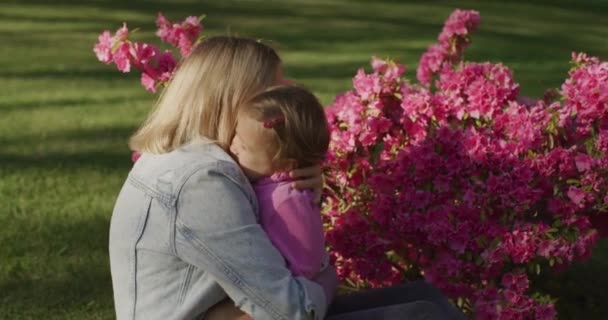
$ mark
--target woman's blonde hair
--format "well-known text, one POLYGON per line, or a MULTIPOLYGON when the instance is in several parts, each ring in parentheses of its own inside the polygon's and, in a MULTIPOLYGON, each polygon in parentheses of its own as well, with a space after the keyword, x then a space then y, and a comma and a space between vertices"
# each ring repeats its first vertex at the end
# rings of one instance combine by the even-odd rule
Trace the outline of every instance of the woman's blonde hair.
POLYGON ((129 147, 135 151, 160 154, 169 152, 196 138, 204 137, 227 149, 234 134, 238 107, 258 92, 274 84, 281 61, 274 49, 253 39, 228 36, 218 36, 205 39, 199 43, 190 55, 182 61, 174 76, 159 98, 154 109, 144 123, 130 139, 129 147))
POLYGON ((240 112, 240 116, 245 116, 260 122, 260 129, 272 141, 268 146, 274 153, 273 162, 280 163, 284 160, 295 160, 295 166, 301 168, 320 164, 325 158, 330 140, 330 132, 324 108, 313 93, 301 86, 289 85, 272 87, 256 95, 244 105, 240 112))

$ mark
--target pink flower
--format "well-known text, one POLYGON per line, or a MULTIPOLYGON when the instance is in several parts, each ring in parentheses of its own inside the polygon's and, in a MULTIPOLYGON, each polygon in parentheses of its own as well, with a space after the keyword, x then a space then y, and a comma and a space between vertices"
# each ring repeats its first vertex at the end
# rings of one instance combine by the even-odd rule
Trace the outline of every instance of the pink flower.
POLYGON ((592 158, 585 154, 580 153, 575 156, 574 161, 575 159, 576 166, 579 172, 584 172, 590 170, 592 165, 592 158))
POLYGON ((159 54, 159 49, 155 46, 149 44, 136 42, 132 45, 130 54, 133 57, 134 63, 140 70, 144 70, 147 65, 153 61, 153 59, 157 58, 159 54))
POLYGON ((156 35, 161 38, 161 40, 169 42, 168 41, 168 40, 171 36, 172 26, 171 22, 167 19, 165 18, 163 14, 159 12, 156 20, 156 24, 158 27, 158 31, 157 29, 156 35))
POLYGON ((159 12, 156 22, 158 28, 156 35, 163 41, 171 44, 179 49, 183 57, 188 56, 191 52, 193 46, 203 28, 199 18, 191 16, 186 18, 182 23, 172 23, 168 20, 159 12))
POLYGON ((104 31, 99 37, 99 42, 94 46, 94 51, 99 61, 104 62, 102 63, 108 64, 112 62, 113 58, 112 51, 111 52, 112 46, 112 37, 109 31, 104 31))
POLYGON ((447 57, 447 53, 445 48, 440 45, 431 45, 428 49, 421 57, 418 67, 417 72, 417 78, 420 83, 424 85, 429 86, 433 75, 437 73, 441 70, 442 66, 447 57))
POLYGON ((126 23, 123 23, 123 26, 117 30, 114 36, 111 36, 109 31, 104 31, 98 38, 99 42, 94 47, 94 51, 99 61, 108 64, 118 61, 117 66, 119 70, 125 72, 129 71, 128 61, 125 62, 125 56, 128 60, 128 55, 123 51, 129 48, 128 41, 129 32, 126 23), (119 55, 118 59, 115 55, 119 55), (121 66, 118 66, 119 62, 121 66))
POLYGON ((540 305, 535 308, 535 315, 534 319, 541 320, 552 320, 556 319, 557 315, 557 313, 553 305, 549 304, 550 305, 540 305))
POLYGON ((599 59, 596 57, 588 57, 586 53, 580 53, 572 52, 571 57, 572 57, 572 61, 578 65, 597 64, 599 63, 599 59))
POLYGON ((113 38, 114 43, 113 44, 127 41, 129 35, 129 31, 126 23, 123 23, 123 26, 117 30, 113 38))
POLYGON ((574 204, 578 206, 582 206, 585 200, 586 196, 586 192, 583 190, 579 188, 575 187, 570 187, 567 193, 567 194, 569 198, 574 204))
POLYGON ((141 153, 137 151, 133 151, 131 157, 132 162, 134 163, 140 158, 142 154, 141 153))
POLYGON ((465 10, 455 9, 445 23, 444 27, 438 38, 441 43, 446 43, 452 38, 456 36, 465 36, 469 34, 475 30, 479 24, 480 20, 480 16, 477 11, 469 10, 465 10))
POLYGON ((144 88, 148 91, 154 93, 155 93, 157 89, 156 86, 156 80, 147 73, 146 72, 142 72, 141 77, 141 83, 144 88))
POLYGON ((529 283, 527 275, 524 273, 515 274, 513 273, 508 273, 503 276, 502 281, 502 285, 507 289, 512 290, 517 293, 521 294, 528 289, 529 283))
POLYGON ((156 70, 159 74, 158 79, 163 82, 167 82, 171 79, 176 68, 177 64, 176 60, 171 52, 167 50, 162 54, 160 56, 158 60, 158 65, 156 70))
POLYGON ((368 101, 375 97, 381 92, 382 88, 381 82, 379 78, 375 75, 366 75, 363 69, 359 69, 356 76, 353 79, 353 85, 358 94, 363 101, 368 101))
POLYGON ((120 44, 114 53, 113 60, 118 70, 124 73, 130 72, 131 63, 130 58, 131 60, 130 50, 131 52, 131 45, 127 42, 123 42, 125 43, 120 44))

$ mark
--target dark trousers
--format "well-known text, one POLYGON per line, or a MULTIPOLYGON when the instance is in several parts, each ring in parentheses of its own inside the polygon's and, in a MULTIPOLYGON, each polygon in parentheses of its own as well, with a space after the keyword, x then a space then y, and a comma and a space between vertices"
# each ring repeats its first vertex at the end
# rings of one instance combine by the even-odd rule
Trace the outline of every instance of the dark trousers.
POLYGON ((326 320, 348 320, 371 319, 388 320, 398 319, 419 320, 426 319, 433 320, 438 319, 461 320, 466 319, 465 315, 453 305, 449 301, 439 290, 427 282, 423 281, 416 281, 409 283, 386 288, 372 289, 348 295, 337 296, 328 311, 326 320))

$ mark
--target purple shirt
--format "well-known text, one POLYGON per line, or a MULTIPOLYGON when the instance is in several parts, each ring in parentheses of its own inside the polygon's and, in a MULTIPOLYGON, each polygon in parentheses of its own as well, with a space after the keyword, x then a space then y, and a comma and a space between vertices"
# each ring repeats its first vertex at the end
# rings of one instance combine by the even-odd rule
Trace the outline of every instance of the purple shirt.
POLYGON ((259 204, 260 222, 272 242, 286 260, 288 267, 295 276, 302 276, 312 279, 322 269, 326 256, 324 233, 320 210, 313 202, 313 195, 311 191, 301 191, 291 187, 292 180, 285 174, 276 174, 257 181, 254 185, 259 204))

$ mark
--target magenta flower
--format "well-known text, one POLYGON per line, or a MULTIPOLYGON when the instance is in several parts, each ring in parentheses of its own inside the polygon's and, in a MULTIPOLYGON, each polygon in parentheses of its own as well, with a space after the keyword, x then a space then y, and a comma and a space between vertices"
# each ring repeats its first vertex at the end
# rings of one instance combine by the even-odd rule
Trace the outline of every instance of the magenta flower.
POLYGON ((154 93, 156 92, 157 88, 157 81, 151 76, 148 73, 144 72, 141 75, 141 83, 144 88, 148 91, 154 93))
POLYGON ((567 190, 567 194, 569 198, 574 204, 578 206, 582 206, 585 200, 586 196, 586 192, 583 190, 579 188, 575 187, 570 187, 568 191, 567 190))
POLYGON ((469 10, 465 10, 455 9, 449 17, 445 23, 443 29, 438 38, 441 43, 445 43, 449 41, 453 38, 459 36, 466 36, 472 32, 476 30, 480 22, 480 16, 477 11, 469 10))
POLYGON ((200 18, 191 16, 187 17, 182 23, 172 23, 168 20, 159 12, 156 22, 158 28, 156 35, 163 41, 169 43, 178 48, 183 56, 188 56, 192 49, 192 47, 198 39, 200 33, 203 29, 203 26, 200 22, 200 18))
POLYGON ((112 47, 113 41, 109 31, 105 31, 98 37, 99 41, 94 47, 94 51, 99 61, 104 62, 102 63, 108 64, 113 61, 112 47))
POLYGON ((128 42, 124 42, 120 44, 114 53, 113 58, 113 62, 115 63, 118 70, 124 73, 130 72, 131 62, 131 46, 128 42))
MULTIPOLYGON (((98 60, 106 64, 114 63, 119 71, 126 73, 131 71, 131 66, 141 72, 141 84, 147 91, 155 93, 160 85, 166 84, 173 76, 177 63, 173 54, 169 49, 163 52, 156 46, 148 43, 132 42, 128 39, 130 35, 126 23, 112 36, 109 31, 104 31, 99 37, 99 42, 93 47, 98 60)), ((159 26, 157 34, 162 40, 171 44, 178 48, 183 57, 189 55, 193 47, 199 39, 199 35, 203 28, 198 17, 187 17, 183 22, 173 24, 160 13, 155 23, 159 26)))
POLYGON ((431 84, 430 82, 433 75, 437 73, 441 70, 445 60, 447 59, 447 50, 442 46, 437 44, 429 47, 429 48, 421 57, 417 71, 417 78, 419 82, 427 86, 431 84))

